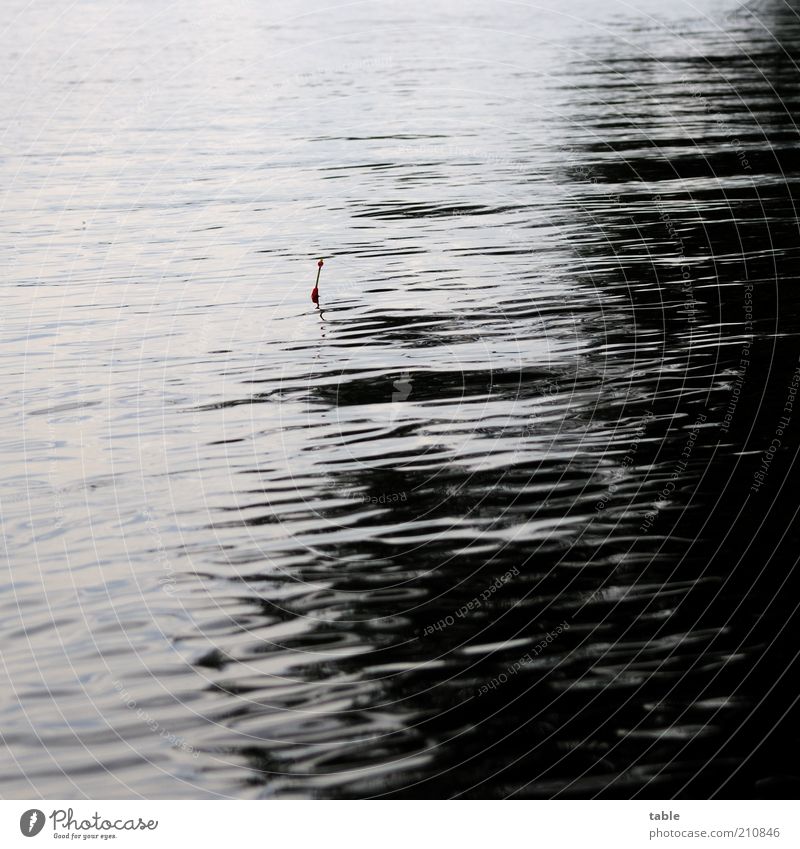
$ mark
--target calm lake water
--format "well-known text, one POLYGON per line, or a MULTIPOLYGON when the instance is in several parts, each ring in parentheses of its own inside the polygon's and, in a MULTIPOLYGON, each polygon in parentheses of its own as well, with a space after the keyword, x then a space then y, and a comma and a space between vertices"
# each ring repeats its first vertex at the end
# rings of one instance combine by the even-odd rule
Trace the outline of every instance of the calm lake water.
POLYGON ((7 560, 0 597, 2 796, 49 798, 779 796, 798 792, 797 609, 800 289, 797 130, 800 27, 794 2, 578 3, 365 2, 333 7, 309 2, 85 3, 8 1, 0 44, 3 273, 0 503, 7 560), (309 300, 318 257, 325 257, 319 312, 309 300))

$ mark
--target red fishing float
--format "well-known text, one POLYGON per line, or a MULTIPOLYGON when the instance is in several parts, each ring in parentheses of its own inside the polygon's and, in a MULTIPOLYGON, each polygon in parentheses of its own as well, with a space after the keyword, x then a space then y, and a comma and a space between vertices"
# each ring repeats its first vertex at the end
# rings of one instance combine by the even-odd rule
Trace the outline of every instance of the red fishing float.
POLYGON ((319 305, 319 294, 318 287, 321 270, 323 266, 323 259, 318 260, 318 271, 317 276, 314 287, 311 293, 311 299, 314 304, 319 305))

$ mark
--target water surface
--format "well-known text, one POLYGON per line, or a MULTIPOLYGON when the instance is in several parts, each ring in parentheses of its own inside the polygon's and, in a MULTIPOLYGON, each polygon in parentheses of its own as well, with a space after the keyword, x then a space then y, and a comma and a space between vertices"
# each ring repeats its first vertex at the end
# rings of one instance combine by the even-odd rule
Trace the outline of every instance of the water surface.
POLYGON ((4 26, 0 67, 5 92, 0 157, 5 252, 0 360, 6 386, 0 434, 2 535, 9 565, 0 597, 2 796, 63 798, 774 796, 796 791, 796 476, 798 355, 797 91, 800 27, 793 3, 765 2, 514 4, 391 2, 328 7, 284 2, 72 4, 12 2, 4 26), (319 256, 325 256, 320 312, 308 300, 319 256))

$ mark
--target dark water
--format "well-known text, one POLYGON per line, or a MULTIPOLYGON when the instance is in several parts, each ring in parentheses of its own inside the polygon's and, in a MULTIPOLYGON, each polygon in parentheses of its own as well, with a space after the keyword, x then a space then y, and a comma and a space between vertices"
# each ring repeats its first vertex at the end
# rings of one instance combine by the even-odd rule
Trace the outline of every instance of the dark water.
POLYGON ((564 4, 362 3, 335 9, 248 0, 230 4, 28 4, 14 0, 2 40, 4 293, 1 509, 8 571, 1 596, 3 797, 779 796, 797 793, 797 435, 800 424, 797 104, 800 31, 796 3, 564 4), (325 256, 321 315, 308 300, 318 256, 325 256))

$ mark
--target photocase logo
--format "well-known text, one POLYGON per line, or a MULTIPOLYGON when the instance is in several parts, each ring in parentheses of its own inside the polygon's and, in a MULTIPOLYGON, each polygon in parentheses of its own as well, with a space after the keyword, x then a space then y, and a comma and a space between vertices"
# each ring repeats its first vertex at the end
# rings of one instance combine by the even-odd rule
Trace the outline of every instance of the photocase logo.
POLYGON ((20 818, 20 829, 22 834, 28 837, 32 837, 38 835, 44 827, 45 821, 45 815, 40 809, 29 809, 22 814, 20 818))
MULTIPOLYGON (((79 838, 81 832, 96 832, 82 835, 83 839, 98 837, 97 832, 155 831, 159 825, 159 820, 145 820, 141 817, 124 819, 120 818, 113 820, 104 817, 97 811, 82 819, 76 819, 73 808, 53 810, 47 818, 42 810, 33 808, 26 811, 20 816, 20 832, 27 837, 37 836, 44 827, 47 819, 52 820, 53 836, 64 838, 79 838)), ((101 839, 107 839, 116 835, 100 834, 101 839)))

